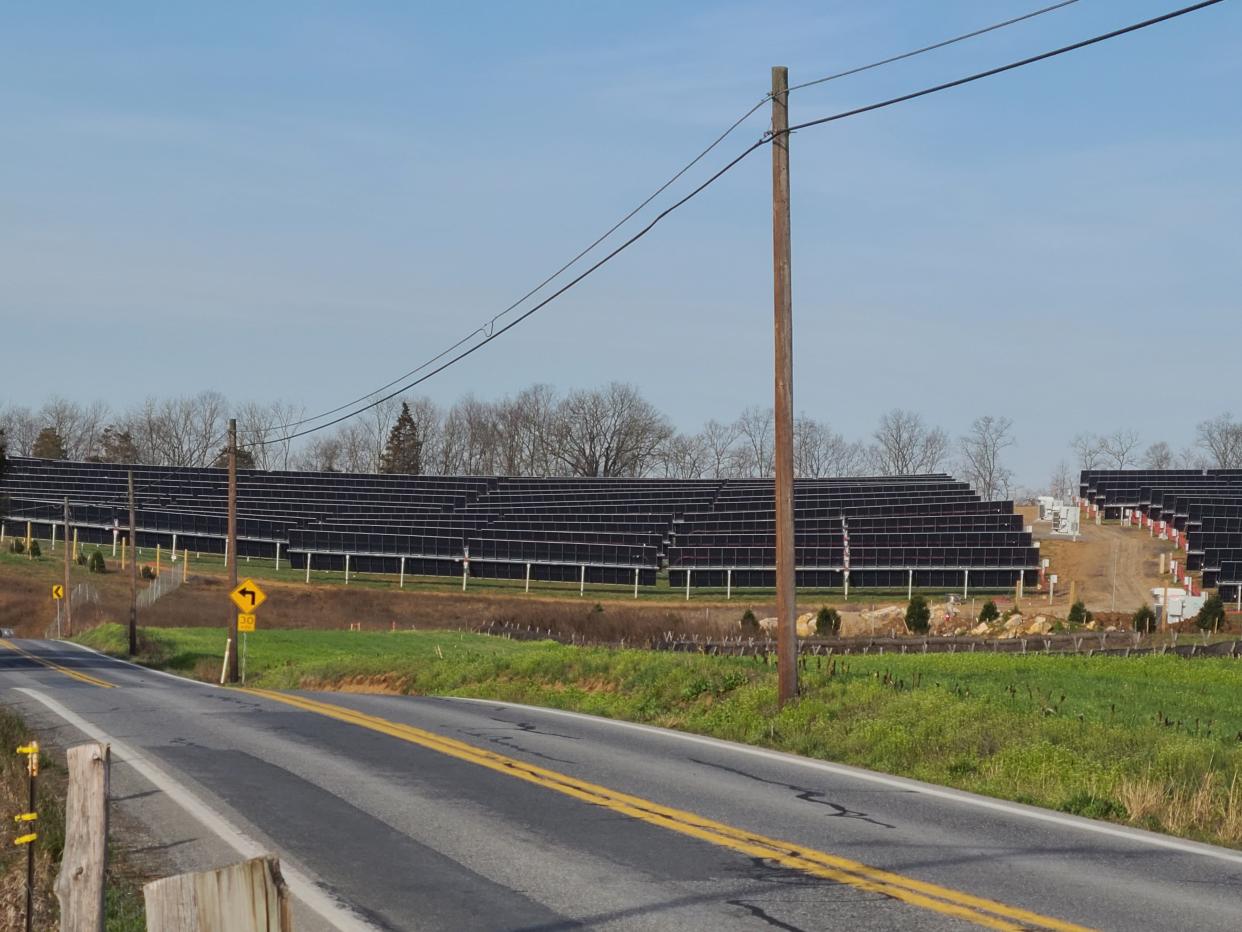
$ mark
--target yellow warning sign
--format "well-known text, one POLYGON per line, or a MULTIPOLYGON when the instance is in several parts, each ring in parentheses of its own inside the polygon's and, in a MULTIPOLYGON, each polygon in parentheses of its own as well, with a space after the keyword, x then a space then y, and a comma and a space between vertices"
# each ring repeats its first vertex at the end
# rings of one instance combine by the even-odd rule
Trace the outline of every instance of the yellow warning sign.
POLYGON ((244 613, 251 612, 262 604, 266 600, 266 596, 262 589, 250 579, 245 579, 230 593, 230 597, 240 611, 244 613))
POLYGON ((237 616, 237 626, 239 632, 248 633, 253 633, 256 629, 256 616, 253 614, 242 613, 237 616))
POLYGON ((52 596, 53 600, 64 600, 64 588, 63 584, 56 584, 51 587, 52 596))

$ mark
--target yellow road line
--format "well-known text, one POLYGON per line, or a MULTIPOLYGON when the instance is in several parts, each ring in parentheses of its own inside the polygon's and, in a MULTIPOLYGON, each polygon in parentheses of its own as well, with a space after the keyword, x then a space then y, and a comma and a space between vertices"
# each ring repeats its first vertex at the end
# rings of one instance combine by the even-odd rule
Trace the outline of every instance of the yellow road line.
POLYGON ((313 699, 257 689, 246 688, 246 692, 387 735, 530 782, 561 793, 673 831, 796 870, 886 896, 920 907, 997 930, 1051 930, 1055 932, 1088 932, 1083 927, 981 897, 885 871, 846 858, 750 832, 682 810, 671 808, 411 726, 313 699))
POLYGON ((7 640, 0 639, 0 645, 44 666, 83 682, 102 688, 115 688, 115 684, 65 667, 27 651, 7 640))

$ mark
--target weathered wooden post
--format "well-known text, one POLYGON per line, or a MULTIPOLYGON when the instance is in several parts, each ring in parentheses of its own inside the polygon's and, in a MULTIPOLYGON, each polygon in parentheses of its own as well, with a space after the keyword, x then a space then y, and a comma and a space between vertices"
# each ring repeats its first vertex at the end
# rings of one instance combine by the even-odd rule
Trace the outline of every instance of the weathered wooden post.
POLYGON ((144 886, 147 932, 292 932, 293 928, 289 892, 280 873, 278 859, 266 856, 215 870, 177 875, 150 882, 144 886))
POLYGON ((101 932, 104 927, 104 882, 107 860, 110 748, 107 744, 91 743, 70 748, 67 753, 69 782, 65 813, 65 840, 61 868, 55 886, 61 917, 60 932, 101 932))

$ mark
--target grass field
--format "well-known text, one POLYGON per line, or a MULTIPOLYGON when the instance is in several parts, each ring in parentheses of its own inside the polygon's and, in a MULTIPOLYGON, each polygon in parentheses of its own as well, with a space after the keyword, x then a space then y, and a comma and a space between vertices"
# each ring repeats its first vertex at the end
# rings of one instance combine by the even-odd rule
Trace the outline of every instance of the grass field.
MULTIPOLYGON (((842 762, 1056 809, 1242 847, 1242 664, 1228 660, 1183 660, 1175 657, 1105 658, 971 654, 894 655, 811 660, 803 674, 803 698, 779 711, 776 706, 774 668, 754 659, 573 647, 547 642, 517 642, 460 632, 360 632, 275 630, 250 635, 247 651, 248 684, 276 688, 352 689, 481 697, 530 703, 661 725, 842 762)), ((218 678, 225 635, 223 629, 143 629, 143 662, 206 679, 218 678)), ((108 625, 85 634, 82 642, 119 655, 126 648, 122 628, 108 625)))

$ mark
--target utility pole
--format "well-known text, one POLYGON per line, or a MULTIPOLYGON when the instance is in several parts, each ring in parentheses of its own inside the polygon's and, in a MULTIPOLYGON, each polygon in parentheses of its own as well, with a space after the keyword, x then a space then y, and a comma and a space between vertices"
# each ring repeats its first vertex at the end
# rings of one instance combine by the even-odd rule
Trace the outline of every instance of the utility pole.
POLYGON ((781 706, 796 697, 798 692, 796 612, 796 577, 794 531, 793 450, 791 244, 788 112, 788 68, 772 67, 772 124, 771 128, 773 207, 774 329, 775 341, 775 516, 778 686, 778 701, 781 706))
POLYGON ((130 562, 130 581, 129 632, 129 655, 133 658, 137 653, 137 578, 136 555, 136 514, 134 477, 133 470, 129 469, 128 475, 129 527, 129 534, 131 549, 133 556, 130 562))
MULTIPOLYGON (((228 511, 227 528, 227 539, 229 591, 235 589, 238 583, 237 574, 237 438, 236 419, 230 418, 228 425, 228 437, 227 458, 228 480, 227 507, 228 511)), ((237 611, 230 600, 229 620, 228 627, 229 637, 227 649, 227 678, 230 683, 239 682, 237 611)))
POLYGON ((72 593, 70 581, 72 547, 70 545, 70 518, 69 499, 65 496, 64 501, 64 604, 65 636, 72 637, 72 593))

